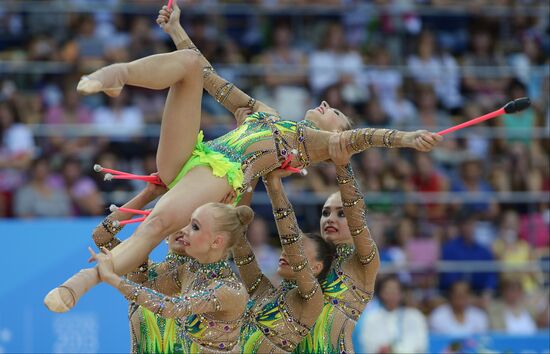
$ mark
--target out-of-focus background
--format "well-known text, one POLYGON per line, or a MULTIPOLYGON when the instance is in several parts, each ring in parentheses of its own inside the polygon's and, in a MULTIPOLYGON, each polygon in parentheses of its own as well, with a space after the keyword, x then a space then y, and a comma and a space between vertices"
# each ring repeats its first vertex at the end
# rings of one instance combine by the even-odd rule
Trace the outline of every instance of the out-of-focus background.
MULTIPOLYGON (((219 73, 255 97, 277 108, 285 119, 302 119, 304 112, 324 99, 352 118, 357 126, 439 130, 496 109, 514 97, 530 96, 533 106, 519 114, 504 116, 452 134, 431 154, 406 150, 372 149, 354 158, 354 166, 369 208, 368 223, 380 250, 382 265, 377 295, 363 315, 355 333, 356 352, 524 352, 549 353, 550 170, 549 166, 550 18, 548 0, 306 0, 206 1, 182 2, 182 24, 219 73)), ((117 100, 103 95, 79 97, 74 89, 80 76, 108 64, 174 50, 174 46, 154 21, 162 0, 1 0, 0 5, 0 226, 2 285, 0 289, 0 352, 126 352, 130 347, 124 298, 106 286, 97 287, 69 314, 53 315, 40 302, 48 290, 85 265, 92 231, 111 203, 121 205, 144 186, 138 182, 105 182, 92 169, 93 163, 139 174, 155 173, 155 155, 165 93, 127 87, 117 100)), ((327 164, 309 169, 308 177, 291 177, 285 182, 303 231, 318 231, 321 207, 328 195, 337 189, 334 166, 327 164)), ((274 279, 279 252, 269 200, 260 185, 252 206, 258 215, 248 234, 264 271, 274 279)), ((208 139, 234 128, 234 118, 210 97, 204 96, 202 126, 208 139)), ((154 257, 161 259, 167 250, 160 248, 154 257)))

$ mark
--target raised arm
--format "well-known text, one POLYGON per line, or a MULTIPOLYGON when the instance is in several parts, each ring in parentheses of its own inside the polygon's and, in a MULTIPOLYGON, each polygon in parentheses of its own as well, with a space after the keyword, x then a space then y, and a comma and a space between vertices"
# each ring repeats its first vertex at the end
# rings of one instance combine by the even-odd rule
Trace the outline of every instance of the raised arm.
POLYGON ((337 180, 340 190, 344 214, 345 215, 355 248, 355 254, 353 258, 356 267, 365 268, 366 272, 366 280, 370 285, 374 286, 374 281, 380 266, 379 258, 376 245, 367 226, 366 215, 366 207, 363 196, 356 180, 351 166, 350 159, 353 153, 349 146, 339 139, 331 139, 329 146, 329 153, 332 160, 336 166, 337 174, 337 180))
MULTIPOLYGON (((263 274, 256 260, 255 256, 246 236, 244 233, 237 241, 232 251, 234 260, 238 268, 242 280, 250 296, 257 294, 261 295, 265 290, 273 288, 273 286, 269 279, 263 274)), ((245 193, 238 204, 239 205, 251 205, 253 191, 245 193)), ((252 190, 254 189, 257 183, 257 179, 251 183, 252 190)))
MULTIPOLYGON (((248 95, 233 84, 219 76, 210 63, 202 54, 189 37, 183 28, 180 23, 180 10, 175 1, 174 1, 172 10, 168 10, 165 5, 159 12, 157 22, 172 39, 178 50, 185 49, 190 49, 195 51, 200 58, 203 68, 204 88, 217 102, 221 104, 234 115, 238 108, 248 108, 255 112, 259 111, 277 114, 276 110, 253 98, 248 95)), ((242 120, 236 122, 240 125, 242 120)))
POLYGON ((265 290, 273 287, 269 279, 264 275, 259 267, 252 249, 244 233, 238 240, 233 249, 233 258, 238 268, 241 279, 251 297, 256 294, 261 294, 265 290))
POLYGON ((308 301, 315 295, 319 287, 319 284, 310 267, 307 259, 303 252, 302 232, 299 228, 293 209, 285 193, 281 179, 277 171, 269 174, 264 178, 264 182, 273 207, 273 211, 281 243, 282 248, 288 259, 289 264, 296 275, 296 280, 299 294, 303 300, 308 301))
POLYGON ((356 252, 355 261, 360 265, 366 267, 369 275, 376 276, 380 266, 380 263, 376 245, 371 235, 367 225, 366 216, 366 207, 362 193, 361 193, 350 163, 337 166, 337 179, 342 199, 344 214, 347 220, 348 226, 352 237, 356 252))

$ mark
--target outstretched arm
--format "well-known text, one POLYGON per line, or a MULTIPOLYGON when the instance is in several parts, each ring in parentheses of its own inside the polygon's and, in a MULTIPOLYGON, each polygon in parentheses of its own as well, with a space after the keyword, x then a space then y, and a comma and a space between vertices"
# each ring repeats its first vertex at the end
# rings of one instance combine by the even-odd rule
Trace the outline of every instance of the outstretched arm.
MULTIPOLYGON (((165 5, 159 12, 157 22, 172 39, 178 50, 185 49, 190 49, 195 51, 199 56, 203 68, 204 88, 216 101, 220 103, 234 115, 238 108, 248 108, 255 112, 259 111, 277 114, 276 110, 253 98, 248 95, 233 84, 220 77, 209 62, 194 44, 180 24, 180 10, 175 1, 172 9, 168 9, 165 5)), ((243 122, 238 120, 239 125, 243 122)))
POLYGON ((274 215, 283 251, 287 257, 289 264, 296 275, 296 280, 300 296, 306 301, 311 299, 316 293, 319 287, 319 284, 313 273, 303 252, 302 232, 299 228, 293 209, 285 193, 280 176, 282 172, 276 171, 267 175, 264 180, 268 194, 271 200, 274 215))
POLYGON ((304 147, 297 146, 296 148, 308 157, 308 162, 315 163, 331 159, 329 152, 329 146, 333 141, 338 140, 351 152, 355 154, 366 150, 372 147, 399 148, 412 148, 424 152, 431 151, 437 144, 443 140, 443 136, 424 130, 420 130, 408 132, 391 129, 363 128, 338 132, 331 132, 311 129, 306 127, 304 130, 304 147))
POLYGON ((213 282, 212 286, 201 291, 192 291, 184 294, 180 297, 170 297, 162 294, 154 290, 121 277, 114 273, 114 267, 111 252, 103 247, 101 252, 97 254, 90 250, 93 259, 97 261, 98 271, 102 280, 116 288, 129 300, 146 308, 156 314, 166 318, 182 318, 192 314, 223 311, 235 306, 235 290, 230 288, 222 282, 213 282))

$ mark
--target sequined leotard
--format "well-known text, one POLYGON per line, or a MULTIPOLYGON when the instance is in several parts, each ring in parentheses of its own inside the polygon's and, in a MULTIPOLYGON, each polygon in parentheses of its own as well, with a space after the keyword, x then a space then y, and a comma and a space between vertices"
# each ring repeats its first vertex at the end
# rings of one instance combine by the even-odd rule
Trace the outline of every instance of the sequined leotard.
POLYGON ((242 278, 251 297, 247 306, 247 313, 241 333, 241 353, 272 353, 291 352, 310 330, 323 305, 323 297, 316 279, 308 265, 307 260, 303 253, 302 238, 301 232, 298 227, 294 213, 284 193, 276 193, 267 185, 268 192, 273 204, 275 217, 282 246, 289 264, 296 276, 295 282, 285 281, 278 287, 274 287, 261 271, 258 266, 249 244, 245 237, 238 242, 234 249, 235 260, 242 278))
MULTIPOLYGON (((182 353, 182 345, 181 341, 177 335, 178 331, 177 324, 174 319, 168 319, 158 316, 147 309, 133 303, 129 303, 129 313, 131 348, 132 353, 182 353)), ((178 266, 187 264, 192 261, 190 257, 178 255, 174 253, 169 252, 163 262, 155 263, 148 261, 144 263, 134 272, 127 274, 128 278, 137 283, 154 282, 158 276, 167 273, 174 271, 178 266)), ((93 233, 93 240, 98 248, 104 247, 110 250, 121 242, 115 235, 123 228, 112 226, 115 219, 112 214, 103 220, 101 224, 96 227, 93 233)))
POLYGON ((380 265, 376 245, 372 239, 366 223, 366 217, 365 204, 356 182, 350 165, 346 166, 337 166, 337 177, 341 192, 344 211, 353 240, 354 245, 342 244, 337 246, 337 256, 326 279, 321 285, 325 299, 325 305, 321 314, 315 324, 314 328, 296 349, 295 353, 353 353, 352 334, 356 322, 373 295, 375 279, 380 265))
POLYGON ((200 131, 194 151, 176 178, 168 187, 173 187, 184 175, 194 167, 200 165, 210 166, 214 174, 219 177, 226 177, 230 185, 240 194, 245 191, 251 181, 275 169, 285 160, 292 150, 296 150, 300 159, 294 164, 305 166, 309 165, 309 158, 305 143, 305 129, 316 129, 312 123, 306 120, 300 122, 281 120, 278 116, 263 112, 256 112, 245 119, 240 126, 224 135, 213 140, 203 143, 203 135, 200 131))
POLYGON ((238 351, 237 345, 244 313, 248 296, 244 287, 224 260, 209 264, 201 264, 194 261, 184 266, 178 267, 175 271, 161 275, 153 281, 141 285, 124 278, 118 288, 127 299, 163 317, 176 319, 178 325, 178 334, 181 341, 183 353, 209 353, 232 352, 238 351), (174 293, 175 289, 181 289, 181 296, 173 297, 164 295, 174 293))

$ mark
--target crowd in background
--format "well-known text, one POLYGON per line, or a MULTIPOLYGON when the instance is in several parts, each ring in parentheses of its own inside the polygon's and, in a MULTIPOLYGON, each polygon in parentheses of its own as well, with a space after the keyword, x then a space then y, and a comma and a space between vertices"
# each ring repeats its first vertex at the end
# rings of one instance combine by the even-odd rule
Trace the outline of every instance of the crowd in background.
MULTIPOLYGON (((530 96, 532 107, 516 115, 503 116, 449 136, 432 154, 404 150, 372 149, 354 158, 353 164, 369 207, 368 223, 379 247, 383 264, 395 267, 397 274, 378 288, 381 306, 376 315, 398 323, 392 308, 420 309, 407 312, 412 330, 426 328, 442 333, 483 332, 490 328, 522 333, 549 326, 548 301, 543 301, 549 276, 540 272, 485 273, 445 272, 438 275, 427 270, 438 261, 475 261, 498 260, 509 265, 549 259, 550 211, 549 207, 550 33, 547 4, 535 1, 473 1, 459 12, 446 10, 463 2, 447 0, 419 1, 300 1, 301 7, 287 8, 289 1, 257 1, 259 8, 282 7, 277 13, 248 12, 239 7, 214 12, 202 11, 206 4, 184 5, 182 12, 183 24, 196 44, 223 76, 260 100, 277 108, 285 119, 301 120, 305 111, 324 99, 353 119, 355 126, 440 130, 498 108, 513 98, 530 96), (490 16, 492 6, 502 12, 504 17, 490 16), (424 269, 420 272, 408 270, 411 263, 424 269), (437 193, 442 199, 421 199, 437 193), (315 11, 307 12, 310 3, 315 3, 315 11), (489 301, 500 293, 503 300, 489 301), (345 5, 333 12, 331 5, 345 5), (427 323, 420 313, 430 314, 427 323)), ((144 175, 155 172, 155 153, 165 93, 127 87, 117 100, 101 95, 79 97, 74 90, 79 77, 109 63, 126 61, 175 49, 165 34, 154 24, 155 10, 150 1, 133 1, 133 12, 121 10, 119 0, 95 1, 97 11, 29 11, 11 0, 0 6, 0 64, 0 110, 0 216, 25 218, 103 215, 109 204, 123 202, 143 185, 122 181, 106 182, 91 170, 94 163, 144 175), (102 6, 114 6, 118 11, 101 11, 102 6)), ((307 177, 292 177, 285 182, 294 203, 310 217, 301 216, 304 231, 318 231, 318 219, 324 198, 337 189, 334 166, 328 163, 310 169, 307 177)), ((258 217, 249 235, 266 273, 274 273, 278 257, 269 204, 257 203, 258 217)), ((207 138, 217 137, 235 126, 233 117, 211 98, 203 97, 203 128, 207 138)), ((72 0, 71 7, 89 6, 89 2, 72 0)), ((366 320, 365 327, 378 327, 379 320, 366 320)), ((381 338, 380 353, 388 345, 381 338)), ((55 7, 60 1, 43 1, 55 7)), ((218 1, 232 5, 239 1, 218 1)))

